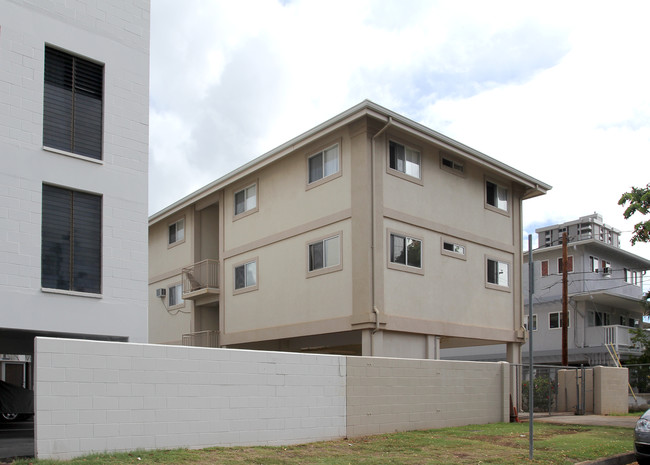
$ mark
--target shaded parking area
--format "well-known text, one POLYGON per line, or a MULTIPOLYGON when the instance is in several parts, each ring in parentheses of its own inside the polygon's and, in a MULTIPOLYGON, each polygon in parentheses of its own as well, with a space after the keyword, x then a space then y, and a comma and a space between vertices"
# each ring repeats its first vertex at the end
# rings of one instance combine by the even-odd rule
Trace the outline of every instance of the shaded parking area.
POLYGON ((26 421, 0 422, 0 463, 9 462, 16 457, 34 457, 34 426, 33 419, 26 421))

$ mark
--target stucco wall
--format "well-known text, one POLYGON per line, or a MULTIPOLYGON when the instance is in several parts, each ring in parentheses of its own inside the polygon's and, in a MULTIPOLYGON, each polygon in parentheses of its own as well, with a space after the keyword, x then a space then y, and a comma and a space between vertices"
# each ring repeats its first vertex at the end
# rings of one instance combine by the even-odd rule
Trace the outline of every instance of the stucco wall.
POLYGON ((627 413, 628 409, 628 368, 623 368, 596 366, 593 374, 594 382, 594 413, 602 415, 617 413, 627 413))
POLYGON ((195 448, 215 446, 292 444, 386 432, 504 421, 508 419, 508 364, 338 356, 88 341, 45 338, 37 338, 35 364, 35 444, 37 457, 63 459, 95 452, 184 447, 195 448))

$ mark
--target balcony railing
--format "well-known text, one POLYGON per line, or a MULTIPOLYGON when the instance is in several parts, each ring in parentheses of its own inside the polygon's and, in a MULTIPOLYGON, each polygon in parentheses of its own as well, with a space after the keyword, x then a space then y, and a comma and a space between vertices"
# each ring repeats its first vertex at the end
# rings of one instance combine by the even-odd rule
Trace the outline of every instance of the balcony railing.
POLYGON ((588 327, 586 334, 586 345, 590 347, 596 347, 605 345, 614 346, 617 352, 622 349, 628 351, 638 351, 642 349, 632 342, 632 335, 629 327, 618 325, 610 325, 611 326, 588 327))
POLYGON ((205 347, 209 347, 213 348, 218 347, 218 331, 212 330, 206 330, 193 333, 183 334, 182 337, 182 346, 205 347))
POLYGON ((204 293, 199 291, 206 291, 218 292, 219 287, 218 272, 220 263, 216 260, 207 259, 182 269, 183 289, 183 298, 186 299, 192 294, 197 293, 204 293))

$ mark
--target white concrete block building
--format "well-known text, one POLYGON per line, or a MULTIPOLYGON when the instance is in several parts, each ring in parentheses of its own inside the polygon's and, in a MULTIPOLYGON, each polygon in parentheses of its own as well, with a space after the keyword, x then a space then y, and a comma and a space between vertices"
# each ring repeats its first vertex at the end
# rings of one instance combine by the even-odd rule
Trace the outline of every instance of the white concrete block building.
POLYGON ((68 1, 64 2, 4 0, 0 4, 0 220, 0 354, 32 354, 34 335, 147 342, 147 179, 148 166, 149 0, 115 0, 96 2, 68 1))

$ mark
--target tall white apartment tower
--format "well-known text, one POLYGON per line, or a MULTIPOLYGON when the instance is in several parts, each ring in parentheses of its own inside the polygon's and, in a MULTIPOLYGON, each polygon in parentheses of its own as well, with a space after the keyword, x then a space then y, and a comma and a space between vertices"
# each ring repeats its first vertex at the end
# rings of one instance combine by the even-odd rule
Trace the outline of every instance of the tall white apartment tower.
POLYGON ((34 336, 40 335, 140 342, 147 341, 147 213, 149 42, 150 7, 148 0, 57 1, 43 0, 1 0, 0 13, 0 354, 32 354, 34 336))

